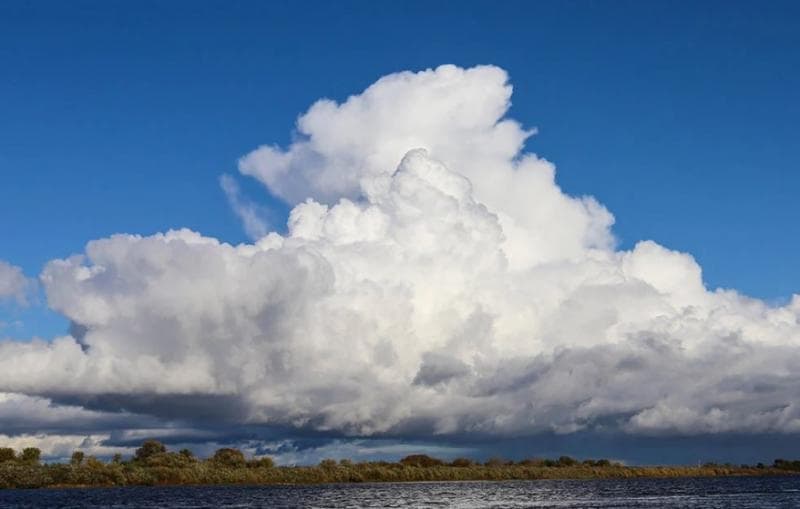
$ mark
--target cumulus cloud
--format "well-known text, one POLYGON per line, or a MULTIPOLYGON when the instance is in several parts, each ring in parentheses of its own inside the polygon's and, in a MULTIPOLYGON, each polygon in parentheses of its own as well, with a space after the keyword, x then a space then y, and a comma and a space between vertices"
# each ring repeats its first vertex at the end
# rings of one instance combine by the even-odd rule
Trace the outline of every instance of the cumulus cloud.
POLYGON ((26 294, 29 288, 30 284, 20 268, 0 259, 0 303, 4 300, 13 300, 20 304, 26 304, 26 294))
POLYGON ((275 146, 263 146, 240 160, 240 171, 261 181, 276 195, 292 203, 299 203, 310 197, 321 203, 336 204, 341 198, 375 200, 384 192, 402 157, 411 149, 422 147, 456 174, 470 180, 473 198, 494 213, 504 232, 503 250, 514 267, 525 268, 537 263, 580 258, 587 247, 608 248, 614 241, 609 229, 614 217, 591 197, 573 198, 561 193, 554 181, 555 167, 533 154, 521 152, 525 140, 535 132, 504 116, 510 106, 511 89, 506 72, 492 65, 465 69, 446 64, 432 71, 396 73, 382 78, 362 93, 349 98, 341 105, 329 100, 317 101, 297 122, 298 140, 285 150, 275 146))
POLYGON ((554 165, 522 149, 532 131, 505 117, 512 92, 504 70, 488 66, 465 69, 444 65, 434 70, 389 75, 341 104, 323 99, 298 119, 298 140, 288 147, 262 147, 241 159, 240 171, 263 182, 271 193, 293 204, 286 235, 254 231, 257 242, 233 246, 185 229, 151 236, 119 235, 90 242, 82 255, 50 262, 40 276, 50 305, 80 327, 81 337, 66 336, 46 341, 0 343, 0 390, 79 403, 93 411, 135 410, 138 414, 207 422, 278 426, 340 435, 379 436, 513 436, 549 432, 612 430, 641 435, 800 431, 800 295, 778 308, 728 290, 708 290, 693 257, 644 240, 628 251, 615 250, 611 214, 591 197, 569 197, 556 185, 554 165))

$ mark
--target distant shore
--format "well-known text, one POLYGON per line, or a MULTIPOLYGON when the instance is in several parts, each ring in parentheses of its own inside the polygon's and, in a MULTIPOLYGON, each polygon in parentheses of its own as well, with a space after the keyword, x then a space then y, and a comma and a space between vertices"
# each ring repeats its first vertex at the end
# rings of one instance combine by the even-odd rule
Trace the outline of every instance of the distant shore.
POLYGON ((532 459, 514 462, 498 459, 479 463, 466 458, 460 458, 447 462, 424 455, 411 455, 397 462, 361 462, 324 460, 315 466, 275 466, 270 458, 247 459, 236 449, 220 449, 212 458, 196 459, 190 451, 168 452, 163 445, 155 441, 147 441, 132 459, 124 460, 118 456, 107 462, 75 452, 69 463, 41 464, 38 450, 26 449, 19 455, 7 448, 0 448, 0 488, 39 488, 192 485, 292 485, 334 483, 450 481, 491 481, 557 479, 609 479, 750 476, 780 476, 800 474, 800 461, 775 460, 771 465, 724 465, 709 463, 698 466, 626 466, 606 460, 578 460, 565 456, 555 459, 532 459))

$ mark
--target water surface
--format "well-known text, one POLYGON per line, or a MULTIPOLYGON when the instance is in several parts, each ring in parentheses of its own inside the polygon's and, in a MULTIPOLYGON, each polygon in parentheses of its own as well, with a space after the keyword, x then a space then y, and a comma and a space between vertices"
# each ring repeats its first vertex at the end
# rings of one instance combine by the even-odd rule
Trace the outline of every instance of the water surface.
POLYGON ((706 508, 710 509, 735 508, 771 509, 775 508, 800 509, 800 477, 749 477, 745 478, 706 478, 595 480, 545 480, 537 481, 338 484, 302 486, 286 486, 148 487, 20 490, 0 490, 0 507, 5 508, 209 508, 370 507, 392 508, 439 507, 478 508, 484 507, 539 508, 658 508, 673 509, 706 508))

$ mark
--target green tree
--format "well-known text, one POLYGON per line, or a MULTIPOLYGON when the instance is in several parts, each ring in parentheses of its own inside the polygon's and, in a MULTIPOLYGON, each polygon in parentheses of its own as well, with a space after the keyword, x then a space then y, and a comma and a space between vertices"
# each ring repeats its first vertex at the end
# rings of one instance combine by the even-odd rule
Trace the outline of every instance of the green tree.
POLYGON ((430 467, 443 465, 444 463, 441 459, 434 458, 424 454, 415 454, 404 457, 400 461, 400 463, 407 466, 426 467, 430 467))
POLYGON ((318 466, 323 469, 327 469, 325 470, 336 468, 337 464, 336 460, 332 459, 325 459, 321 460, 318 466))
POLYGON ((545 460, 540 458, 527 458, 518 462, 519 465, 526 466, 531 466, 540 467, 545 465, 545 460))
POLYGON ((0 450, 0 463, 8 461, 13 461, 16 457, 14 449, 6 447, 2 447, 0 450))
POLYGON ((253 459, 247 462, 248 467, 253 468, 272 468, 275 466, 274 461, 271 457, 265 456, 257 459, 253 459))
POLYGON ((83 452, 81 451, 74 451, 72 454, 70 462, 72 466, 80 466, 83 462, 85 456, 83 452))
POLYGON ((567 456, 561 456, 558 460, 558 466, 564 466, 562 467, 573 466, 579 463, 577 460, 571 457, 567 456))
POLYGON ((217 450, 211 460, 213 462, 217 464, 232 467, 242 467, 246 465, 246 460, 244 455, 240 450, 232 448, 222 448, 217 450))
POLYGON ((96 470, 102 470, 105 466, 103 462, 98 459, 94 456, 89 456, 85 461, 86 466, 91 469, 96 470))
POLYGON ((34 464, 38 464, 40 460, 41 454, 40 449, 33 447, 23 448, 21 458, 25 463, 34 464))
POLYGON ((144 460, 151 456, 162 453, 166 453, 166 449, 165 445, 158 441, 153 439, 149 439, 144 442, 141 447, 137 449, 134 456, 135 460, 140 461, 144 460))
POLYGON ((500 467, 508 464, 508 461, 498 457, 494 457, 489 459, 484 462, 484 466, 491 467, 500 467))
POLYGON ((473 461, 467 458, 459 457, 451 461, 450 465, 454 467, 469 467, 474 465, 473 461))

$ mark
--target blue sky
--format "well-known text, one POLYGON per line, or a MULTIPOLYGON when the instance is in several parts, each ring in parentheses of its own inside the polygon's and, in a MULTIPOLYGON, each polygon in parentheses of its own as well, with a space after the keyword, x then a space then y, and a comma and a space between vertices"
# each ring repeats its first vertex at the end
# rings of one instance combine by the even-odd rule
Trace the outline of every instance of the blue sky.
MULTIPOLYGON (((0 257, 36 277, 47 261, 83 252, 87 242, 121 232, 147 235, 182 226, 233 244, 249 241, 219 184, 221 174, 235 175, 244 195, 264 206, 272 226, 282 233, 290 207, 252 179, 237 174, 237 160, 262 144, 289 145, 296 118, 320 97, 342 101, 387 74, 404 70, 419 71, 448 62, 465 68, 490 63, 506 70, 515 89, 509 116, 539 130, 524 147, 557 165, 557 182, 569 196, 592 195, 617 217, 613 231, 624 250, 647 238, 696 257, 708 288, 730 288, 780 306, 800 291, 800 206, 800 150, 797 121, 800 116, 800 5, 796 2, 591 2, 211 2, 6 2, 0 4, 0 257)), ((27 307, 0 302, 0 337, 51 337, 66 332, 68 320, 47 309, 41 293, 27 307)))

